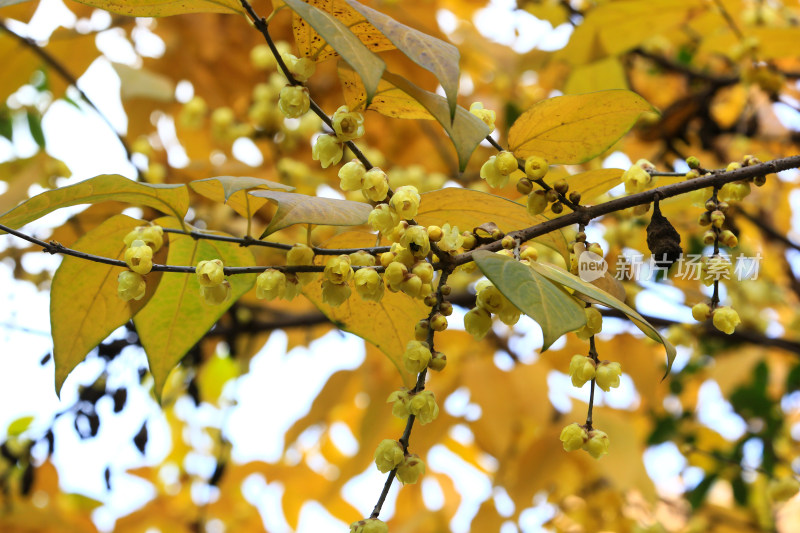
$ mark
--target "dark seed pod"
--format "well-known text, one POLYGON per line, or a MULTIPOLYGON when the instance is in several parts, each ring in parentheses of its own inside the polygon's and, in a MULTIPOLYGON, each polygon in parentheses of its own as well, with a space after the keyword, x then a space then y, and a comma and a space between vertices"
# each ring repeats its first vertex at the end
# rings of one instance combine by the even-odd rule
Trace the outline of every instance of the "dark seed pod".
POLYGON ((682 249, 680 245, 680 235, 666 218, 662 215, 658 199, 654 203, 654 211, 647 229, 647 243, 656 266, 660 268, 668 268, 679 259, 682 253, 682 249))
POLYGON ((20 483, 20 494, 23 496, 28 496, 32 489, 35 477, 35 470, 33 465, 29 461, 28 463, 23 471, 22 477, 20 483))
POLYGON ((146 424, 146 420, 142 426, 140 430, 136 435, 133 440, 134 444, 140 452, 140 453, 145 454, 145 448, 147 443, 148 437, 148 433, 146 424))
POLYGON ((113 401, 114 405, 113 409, 114 413, 118 413, 123 410, 127 399, 127 392, 126 388, 120 388, 115 390, 113 394, 113 401))

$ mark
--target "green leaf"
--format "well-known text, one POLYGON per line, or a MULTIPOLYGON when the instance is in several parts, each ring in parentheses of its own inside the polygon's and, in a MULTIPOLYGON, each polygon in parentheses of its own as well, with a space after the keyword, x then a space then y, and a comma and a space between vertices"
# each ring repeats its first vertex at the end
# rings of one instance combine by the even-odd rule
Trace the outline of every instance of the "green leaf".
POLYGON ((258 190, 248 193, 253 196, 266 198, 278 204, 278 208, 268 226, 259 238, 261 239, 274 232, 292 225, 300 223, 321 225, 354 226, 365 224, 372 209, 368 203, 318 197, 286 192, 258 190))
POLYGON ((408 57, 418 65, 434 74, 444 90, 449 104, 451 121, 455 115, 460 73, 459 64, 460 54, 458 49, 453 45, 409 27, 380 12, 363 5, 355 0, 346 0, 348 4, 362 15, 408 57))
POLYGON ((0 216, 0 224, 16 229, 57 209, 69 206, 107 201, 116 201, 148 206, 167 214, 174 214, 180 221, 185 216, 189 205, 188 190, 185 185, 155 185, 136 182, 119 175, 101 175, 69 186, 47 191, 27 200, 15 208, 0 216))
POLYGON ((190 13, 212 12, 217 13, 244 13, 240 0, 106 0, 74 0, 80 3, 115 13, 135 17, 160 17, 190 13))
MULTIPOLYGON (((447 188, 421 194, 420 208, 415 220, 423 226, 435 225, 441 226, 447 223, 458 228, 462 231, 470 231, 484 223, 493 222, 505 233, 545 222, 549 219, 543 215, 531 216, 525 206, 502 197, 475 190, 458 188, 447 188)), ((562 231, 554 231, 533 239, 533 240, 554 249, 568 262, 570 249, 562 231)))
POLYGON ((535 271, 550 280, 568 287, 605 305, 615 309, 627 315, 638 328, 650 338, 664 345, 667 356, 667 368, 664 378, 669 374, 676 355, 676 349, 650 324, 635 310, 606 292, 570 273, 560 268, 550 265, 535 262, 530 265, 535 271))
POLYGON ((554 97, 537 103, 516 121, 509 131, 509 149, 519 158, 526 158, 532 155, 544 157, 550 164, 578 164, 589 160, 608 149, 634 125, 640 114, 653 109, 642 97, 633 92, 625 90, 611 90, 585 94, 554 97))
MULTIPOLYGON (((115 330, 130 320, 148 301, 155 291, 161 278, 161 272, 152 272, 146 276, 147 289, 144 298, 138 301, 123 302, 117 295, 117 277, 125 268, 85 260, 65 255, 52 280, 50 299, 50 318, 53 341, 53 354, 55 365, 55 387, 58 395, 67 376, 86 356, 94 348, 115 330)), ((123 215, 116 215, 91 230, 74 243, 73 249, 114 259, 123 259, 126 247, 122 239, 132 230, 144 222, 123 215)), ((154 263, 164 263, 167 252, 163 247, 153 258, 154 263)))
POLYGON ((580 328, 586 324, 584 306, 560 286, 553 283, 533 269, 509 257, 479 249, 473 255, 474 260, 483 273, 498 289, 510 301, 521 311, 535 320, 543 330, 543 344, 542 351, 546 350, 563 334, 580 328))
POLYGON ((441 125, 451 139, 457 151, 459 162, 459 168, 462 172, 475 149, 490 132, 488 127, 477 117, 462 107, 458 106, 452 122, 448 103, 446 99, 436 94, 423 90, 403 77, 387 72, 383 74, 384 79, 415 99, 427 109, 441 125))
MULTIPOLYGON (((216 306, 206 304, 201 295, 196 275, 192 274, 164 272, 155 293, 146 306, 135 316, 134 321, 140 339, 147 354, 150 370, 154 378, 156 396, 160 398, 162 390, 170 372, 190 349, 199 341, 234 302, 252 287, 255 282, 256 274, 233 275, 227 278, 231 285, 232 296, 226 303, 216 306)), ((167 264, 194 266, 201 260, 221 259, 226 266, 246 267, 256 264, 250 250, 233 243, 200 239, 196 240, 188 235, 169 233, 169 248, 167 264)), ((166 217, 157 221, 163 227, 180 228, 178 220, 166 217)), ((225 233, 213 232, 219 236, 225 233)))
POLYGON ((367 48, 349 29, 331 14, 321 10, 301 0, 286 0, 286 4, 313 28, 362 78, 367 94, 367 105, 370 103, 376 91, 385 67, 384 61, 367 48))
POLYGON ((11 422, 8 427, 6 433, 7 437, 15 437, 20 435, 28 429, 35 418, 34 416, 26 416, 15 419, 11 422))
POLYGON ((264 205, 268 200, 248 197, 246 190, 257 189, 274 189, 292 192, 295 188, 291 186, 259 178, 239 176, 218 176, 189 182, 189 186, 196 192, 214 201, 226 203, 242 216, 249 217, 264 205))
POLYGON ((27 119, 30 132, 34 140, 41 149, 45 148, 45 139, 41 123, 41 117, 39 114, 29 110, 27 113, 27 119))

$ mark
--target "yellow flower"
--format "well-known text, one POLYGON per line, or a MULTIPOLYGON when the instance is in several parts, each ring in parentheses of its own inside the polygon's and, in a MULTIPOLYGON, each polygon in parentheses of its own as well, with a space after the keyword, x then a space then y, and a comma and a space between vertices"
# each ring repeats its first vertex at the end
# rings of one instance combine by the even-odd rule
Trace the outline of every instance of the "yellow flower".
POLYGON ((213 305, 219 305, 227 301, 231 296, 231 287, 229 282, 226 280, 219 284, 211 286, 201 286, 200 289, 201 294, 206 304, 213 305))
POLYGON ((368 219, 368 223, 373 230, 379 232, 385 236, 391 232, 399 222, 400 218, 394 210, 389 205, 384 203, 385 204, 378 204, 369 215, 368 219))
POLYGON ((737 326, 742 323, 738 314, 732 307, 723 306, 718 308, 714 311, 712 316, 713 320, 713 325, 719 330, 727 334, 732 334, 737 326))
POLYGON ((491 316, 488 311, 480 307, 475 307, 466 313, 464 319, 465 330, 473 336, 477 340, 482 340, 491 328, 492 324, 491 316))
POLYGON ((604 455, 608 454, 609 444, 609 440, 606 433, 596 429, 594 429, 588 433, 589 439, 583 444, 582 448, 587 451, 590 455, 596 459, 598 459, 604 455))
POLYGON ((385 172, 378 168, 373 168, 366 172, 363 178, 363 184, 362 193, 365 199, 374 202, 379 202, 385 200, 389 187, 388 180, 385 172))
POLYGON ((596 384, 603 390, 607 392, 612 388, 618 387, 620 383, 621 367, 620 363, 616 362, 603 361, 597 366, 596 373, 596 384))
POLYGON ((413 414, 422 425, 426 425, 434 420, 438 417, 439 411, 433 392, 426 390, 411 396, 408 407, 410 413, 413 414))
POLYGON ((407 390, 403 389, 392 392, 387 399, 387 403, 392 403, 392 413, 395 417, 403 419, 408 417, 410 413, 409 410, 409 406, 410 396, 407 390))
POLYGON ((300 82, 305 82, 312 76, 315 71, 315 62, 307 58, 298 58, 292 54, 286 53, 282 54, 282 58, 288 69, 296 80, 300 82))
POLYGON ((635 164, 622 174, 622 180, 625 185, 625 190, 627 194, 632 194, 642 192, 651 181, 651 176, 641 165, 635 164))
POLYGON ((256 292, 256 298, 270 300, 283 297, 286 290, 286 276, 280 271, 273 269, 268 269, 260 274, 257 279, 256 292))
POLYGON ((361 298, 368 301, 379 301, 383 298, 385 288, 382 278, 374 269, 368 268, 362 268, 355 272, 354 279, 354 283, 356 291, 361 298))
POLYGON ((496 115, 495 111, 484 108, 482 102, 475 102, 470 105, 469 111, 480 119, 489 127, 490 133, 495 129, 495 125, 496 115))
POLYGON ((402 358, 406 370, 413 374, 418 374, 427 367, 432 355, 427 343, 414 340, 407 342, 407 346, 402 358))
POLYGON ((486 180, 489 185, 494 188, 501 188, 507 186, 509 179, 509 175, 501 173, 496 163, 497 159, 497 156, 491 156, 482 166, 480 170, 480 177, 485 180, 486 180))
POLYGON ((340 255, 340 256, 330 259, 326 265, 324 271, 324 277, 332 283, 337 284, 342 284, 350 282, 354 278, 354 273, 351 264, 350 255, 340 255))
POLYGON ((126 246, 130 247, 134 240, 141 240, 155 252, 159 251, 163 244, 163 228, 157 225, 151 225, 149 226, 139 226, 127 234, 123 239, 126 246))
POLYGON ((129 271, 122 271, 118 277, 118 295, 123 301, 140 300, 145 294, 146 288, 146 284, 143 276, 137 273, 129 271))
POLYGON ((547 173, 549 169, 548 162, 540 156, 532 155, 527 158, 525 164, 525 169, 526 177, 533 181, 543 178, 547 173))
POLYGON ((410 185, 398 187, 390 201, 390 205, 395 209, 400 218, 408 220, 412 219, 416 216, 420 202, 420 196, 416 187, 410 185))
POLYGON ((430 251, 430 244, 427 231, 423 226, 415 225, 407 228, 401 237, 399 243, 410 251, 415 258, 420 259, 426 257, 430 251))
POLYGON ((378 519, 369 518, 350 524, 350 533, 388 533, 388 527, 385 523, 378 519))
POLYGON ((570 452, 582 448, 589 437, 585 428, 575 423, 573 423, 563 428, 560 437, 564 450, 570 452))
POLYGON ((318 137, 312 149, 312 158, 320 162, 322 168, 326 168, 333 164, 337 164, 341 159, 343 155, 343 145, 339 142, 335 136, 325 134, 318 137))
POLYGON ((592 358, 584 355, 576 354, 571 359, 568 371, 573 385, 580 388, 588 381, 589 381, 595 377, 596 370, 595 363, 592 358))
MULTIPOLYGON (((314 254, 313 250, 308 246, 301 243, 296 243, 287 253, 287 265, 293 266, 313 265, 314 254)), ((301 285, 306 285, 317 278, 317 274, 313 272, 299 272, 294 274, 301 285)))
POLYGON ((212 287, 220 284, 225 280, 223 262, 219 259, 214 259, 212 260, 200 261, 196 268, 196 274, 198 282, 202 287, 212 287))
POLYGON ((323 302, 335 307, 340 305, 348 299, 352 292, 348 284, 340 284, 334 283, 326 279, 322 283, 322 296, 323 302))
POLYGON ((334 131, 340 142, 350 141, 363 136, 364 132, 363 117, 361 113, 350 111, 348 106, 340 106, 333 115, 331 119, 334 131))
POLYGON ((338 173, 340 180, 340 188, 344 191, 354 191, 362 189, 364 177, 367 171, 362 163, 356 159, 354 159, 341 167, 338 173))
POLYGON ((281 90, 279 100, 279 107, 282 113, 288 118, 298 118, 305 114, 310 109, 310 101, 308 89, 302 86, 286 86, 281 90))
POLYGON ((416 454, 412 454, 405 457, 403 462, 398 467, 396 476, 403 484, 415 484, 425 472, 425 463, 416 454))
POLYGON ((459 231, 458 227, 456 226, 451 227, 448 222, 441 227, 442 236, 438 243, 439 249, 448 252, 454 252, 464 244, 464 238, 459 231))
POLYGON ((378 446, 375 452, 374 457, 376 465, 379 471, 383 473, 389 472, 403 462, 404 454, 402 447, 398 441, 389 439, 384 439, 378 446))
POLYGON ((141 240, 134 240, 125 252, 124 258, 130 269, 135 272, 143 275, 149 273, 152 269, 153 264, 152 262, 153 250, 141 240))

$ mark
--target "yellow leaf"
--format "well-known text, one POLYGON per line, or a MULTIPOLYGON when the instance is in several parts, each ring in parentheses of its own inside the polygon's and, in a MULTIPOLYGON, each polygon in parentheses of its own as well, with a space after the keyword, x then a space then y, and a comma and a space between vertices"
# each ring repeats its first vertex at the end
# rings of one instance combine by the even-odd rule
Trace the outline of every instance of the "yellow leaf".
POLYGON ((102 175, 72 185, 44 192, 28 200, 0 217, 0 223, 16 229, 57 209, 78 204, 95 203, 109 200, 149 206, 166 214, 172 214, 181 221, 185 215, 189 204, 188 191, 185 185, 153 185, 136 182, 119 175, 102 175))
MULTIPOLYGON (((395 49, 391 41, 354 9, 343 0, 309 0, 307 3, 333 15, 343 24, 369 49, 374 52, 378 52, 395 49)), ((336 51, 323 40, 320 36, 299 14, 295 13, 292 24, 295 42, 302 56, 312 58, 319 62, 338 55, 336 51)))
MULTIPOLYGON (((462 231, 470 231, 484 223, 494 222, 504 233, 542 223, 549 219, 543 216, 532 217, 525 206, 501 197, 469 189, 447 188, 422 194, 420 207, 415 221, 424 226, 435 225, 441 226, 446 223, 457 227, 462 231)), ((558 230, 539 237, 533 240, 558 251, 567 261, 569 252, 567 242, 562 233, 558 230)))
POLYGON ((190 181, 189 185, 194 191, 212 200, 225 203, 235 210, 240 215, 249 218, 266 203, 266 201, 246 194, 246 191, 254 189, 269 189, 287 191, 293 191, 295 187, 259 178, 242 176, 218 176, 216 177, 190 181))
POLYGON ((52 157, 44 151, 39 151, 33 157, 12 160, 0 164, 0 180, 5 181, 9 187, 0 195, 0 212, 5 212, 15 207, 21 202, 28 198, 28 191, 32 185, 38 183, 49 188, 51 178, 66 173, 69 178, 69 173, 64 163, 52 157))
POLYGON ((244 13, 241 3, 237 0, 109 0, 74 0, 80 3, 123 15, 137 17, 161 17, 180 14, 208 12, 219 13, 244 13))
MULTIPOLYGON (((155 291, 161 277, 161 272, 152 272, 146 276, 146 293, 142 300, 126 302, 117 296, 117 277, 125 268, 90 261, 66 255, 51 282, 50 313, 55 369, 55 386, 58 394, 68 375, 86 356, 94 348, 116 329, 123 325, 147 303, 155 291)), ((85 234, 72 247, 77 250, 114 259, 122 259, 127 248, 123 241, 126 234, 144 222, 122 215, 116 215, 85 234)), ((163 262, 167 252, 163 248, 153 257, 154 263, 163 262)))
MULTIPOLYGON (((384 79, 382 79, 370 104, 369 109, 390 117, 405 119, 426 119, 433 120, 433 116, 416 100, 384 79)), ((349 108, 354 111, 359 111, 365 109, 366 99, 366 93, 363 83, 358 75, 346 64, 340 63, 338 71, 339 77, 342 84, 345 100, 349 108)))
POLYGON ((173 81, 167 77, 143 68, 134 68, 124 64, 118 63, 111 63, 114 70, 120 79, 121 85, 121 99, 126 100, 138 98, 143 98, 150 99, 162 102, 170 102, 174 100, 175 90, 173 81))
POLYGON ((266 198, 278 204, 278 208, 268 226, 260 237, 262 238, 276 231, 298 223, 321 225, 348 226, 355 226, 365 224, 372 209, 368 203, 335 199, 276 191, 259 190, 248 193, 253 196, 266 198))
MULTIPOLYGON (((412 339, 414 327, 419 320, 427 317, 429 309, 420 300, 414 299, 400 292, 394 293, 387 290, 380 302, 363 301, 354 291, 350 298, 338 307, 334 307, 322 302, 322 291, 320 282, 312 282, 304 287, 303 292, 329 319, 341 329, 354 334, 373 344, 388 356, 396 366, 406 385, 413 384, 414 377, 405 371, 401 359, 408 341, 412 339)), ((325 248, 345 248, 372 247, 375 242, 375 234, 351 231, 342 233, 324 244, 325 248)))
POLYGON ((6 435, 10 437, 15 437, 20 435, 25 432, 33 421, 34 421, 35 417, 31 416, 26 416, 15 419, 11 422, 7 428, 6 435))
MULTIPOLYGON (((160 396, 169 373, 189 349, 193 347, 235 301, 252 287, 255 281, 255 274, 234 275, 228 277, 231 287, 231 298, 223 304, 212 306, 205 303, 200 293, 200 286, 194 274, 164 272, 156 292, 146 306, 136 316, 134 320, 140 340, 147 354, 151 373, 154 377, 156 397, 160 396)), ((194 266, 201 260, 221 259, 226 266, 254 266, 254 260, 250 250, 233 243, 200 239, 196 240, 187 235, 170 233, 167 264, 194 266)), ((161 226, 172 228, 180 227, 177 220, 166 217, 157 221, 161 226)))
POLYGON ((326 46, 331 48, 357 72, 363 81, 366 89, 368 104, 376 91, 382 74, 386 66, 383 60, 370 50, 351 29, 349 25, 345 24, 331 13, 307 3, 303 0, 284 0, 287 5, 306 23, 317 33, 316 40, 322 39, 326 46))
POLYGON ((450 118, 452 119, 456 111, 458 87, 460 75, 459 63, 460 55, 459 50, 453 45, 409 27, 382 13, 361 4, 355 0, 345 0, 361 14, 390 40, 397 48, 418 65, 434 74, 444 90, 450 109, 450 118))
POLYGON ((564 90, 564 94, 580 94, 606 90, 621 89, 628 89, 628 85, 625 71, 617 57, 610 57, 574 68, 571 73, 564 90))
POLYGON ((641 113, 652 110, 651 106, 635 93, 623 90, 614 90, 586 94, 555 97, 537 103, 517 120, 509 131, 509 148, 519 159, 538 154, 552 164, 579 164, 595 157, 610 147, 633 126, 641 113))

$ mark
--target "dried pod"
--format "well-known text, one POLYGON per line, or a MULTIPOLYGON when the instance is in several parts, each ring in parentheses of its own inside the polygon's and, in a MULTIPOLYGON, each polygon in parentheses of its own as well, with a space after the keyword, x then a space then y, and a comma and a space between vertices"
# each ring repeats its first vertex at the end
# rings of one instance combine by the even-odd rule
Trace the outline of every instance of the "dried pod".
POLYGON ((654 208, 650 223, 647 227, 647 241, 648 247, 652 255, 656 266, 660 268, 668 268, 679 259, 682 253, 682 249, 680 245, 680 235, 666 218, 662 215, 658 199, 654 203, 654 208))

